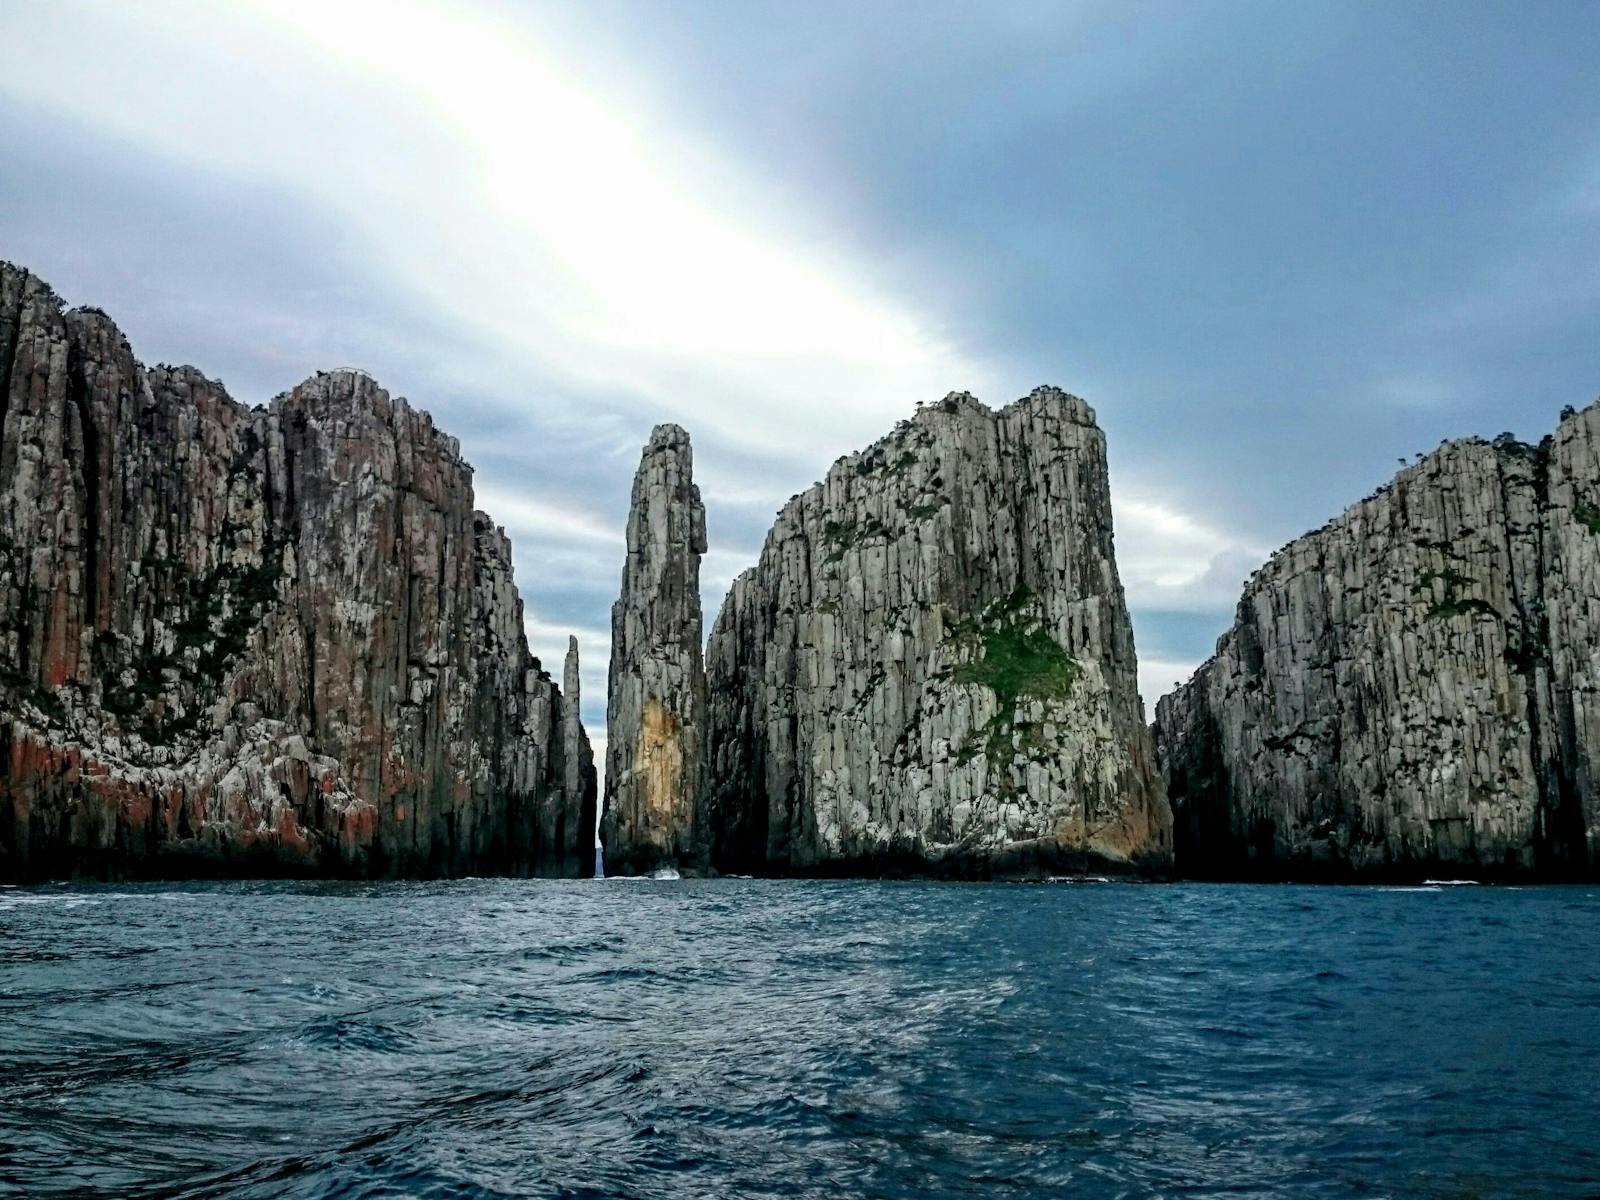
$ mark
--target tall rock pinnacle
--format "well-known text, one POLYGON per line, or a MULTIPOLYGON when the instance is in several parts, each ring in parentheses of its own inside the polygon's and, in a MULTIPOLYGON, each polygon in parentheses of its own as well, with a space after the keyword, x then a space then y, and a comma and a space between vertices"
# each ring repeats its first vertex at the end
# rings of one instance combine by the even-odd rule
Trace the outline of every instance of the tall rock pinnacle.
POLYGON ((704 841, 697 817, 706 700, 699 579, 700 556, 706 551, 705 512, 692 477, 692 452, 687 432, 673 424, 654 428, 633 483, 621 593, 613 608, 607 720, 608 738, 602 837, 608 874, 643 872, 664 864, 698 865, 704 859, 704 841))
POLYGON ((581 700, 578 638, 570 636, 564 663, 562 693, 564 706, 562 732, 565 779, 562 791, 565 796, 578 798, 575 807, 578 820, 563 827, 559 856, 568 874, 591 875, 593 870, 595 829, 597 814, 597 784, 591 747, 580 717, 581 700))

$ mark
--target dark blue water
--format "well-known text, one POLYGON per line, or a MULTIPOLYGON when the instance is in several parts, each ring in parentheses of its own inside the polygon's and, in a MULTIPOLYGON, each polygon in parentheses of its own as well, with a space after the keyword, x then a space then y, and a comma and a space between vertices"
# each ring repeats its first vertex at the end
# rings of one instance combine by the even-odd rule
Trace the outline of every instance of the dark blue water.
POLYGON ((471 1197, 548 1196, 1299 1196, 1536 1197, 1600 1195, 1600 888, 1434 889, 870 883, 468 881, 374 886, 270 884, 0 889, 0 1192, 30 1196, 471 1197))

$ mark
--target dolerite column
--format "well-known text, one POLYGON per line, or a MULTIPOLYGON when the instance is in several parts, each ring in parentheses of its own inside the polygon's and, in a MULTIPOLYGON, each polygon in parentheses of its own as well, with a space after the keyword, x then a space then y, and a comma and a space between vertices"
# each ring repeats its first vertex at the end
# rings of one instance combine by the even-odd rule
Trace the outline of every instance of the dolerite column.
MULTIPOLYGON (((240 404, 194 367, 142 366, 109 316, 93 309, 70 310, 30 273, 0 262, 0 882, 69 876, 314 874, 414 876, 580 872, 559 852, 587 802, 592 840, 593 789, 572 797, 569 753, 576 713, 529 651, 509 540, 489 515, 473 510, 472 469, 431 418, 359 371, 320 372, 261 408, 240 404)), ((579 734, 577 759, 583 779, 593 766, 579 734)))
POLYGON ((1329 522, 1282 548, 1251 576, 1215 656, 1156 706, 1156 736, 1177 819, 1177 866, 1185 875, 1221 878, 1414 879, 1435 876, 1553 880, 1600 876, 1600 808, 1595 785, 1600 709, 1588 702, 1600 680, 1600 405, 1564 415, 1556 432, 1537 446, 1503 437, 1449 441, 1329 522))
POLYGON ((576 636, 569 636, 569 644, 564 664, 562 689, 564 706, 562 722, 564 785, 568 813, 572 815, 563 832, 562 852, 566 873, 586 877, 593 875, 596 810, 596 783, 592 752, 580 716, 581 702, 579 652, 576 636))
POLYGON ((667 423, 654 428, 633 484, 621 594, 613 609, 607 721, 608 739, 602 834, 607 874, 642 873, 667 864, 696 868, 704 864, 703 834, 696 821, 706 698, 698 567, 706 546, 704 507, 692 478, 692 452, 687 432, 667 423))
POLYGON ((962 392, 926 406, 865 451, 839 459, 820 482, 784 505, 754 568, 739 577, 713 628, 708 654, 707 812, 714 813, 714 867, 726 873, 874 874, 905 869, 957 876, 1034 875, 1087 871, 1166 871, 1171 861, 1171 817, 1140 704, 1132 628, 1116 566, 1104 437, 1088 404, 1057 389, 1041 388, 997 412, 962 392))

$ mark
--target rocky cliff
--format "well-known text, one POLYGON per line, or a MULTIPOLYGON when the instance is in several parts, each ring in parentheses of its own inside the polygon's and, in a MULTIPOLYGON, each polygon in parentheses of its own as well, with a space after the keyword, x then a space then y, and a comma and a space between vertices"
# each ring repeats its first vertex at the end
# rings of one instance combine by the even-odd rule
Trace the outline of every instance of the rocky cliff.
POLYGON ((1433 874, 1562 877, 1594 870, 1600 849, 1595 757, 1600 748, 1600 406, 1565 415, 1557 432, 1537 447, 1502 438, 1448 443, 1332 522, 1280 550, 1247 584, 1232 628, 1193 679, 1158 703, 1155 730, 1176 821, 1177 862, 1185 874, 1230 877, 1410 877, 1433 874))
POLYGON ((1088 404, 1051 388, 995 412, 963 394, 927 407, 870 448, 837 461, 824 480, 784 506, 755 567, 738 578, 715 624, 707 651, 708 703, 702 814, 713 864, 722 871, 840 873, 905 870, 974 875, 1113 869, 1163 869, 1170 863, 1170 816, 1137 692, 1133 638, 1114 559, 1104 440, 1088 404))
POLYGON ((692 477, 692 452, 687 432, 671 424, 656 426, 644 451, 633 485, 621 593, 612 613, 612 651, 609 676, 607 766, 601 835, 608 874, 636 873, 667 865, 703 866, 708 845, 698 815, 706 702, 699 575, 700 558, 706 549, 705 512, 692 477))
POLYGON ((112 321, 96 309, 67 310, 39 278, 0 263, 0 877, 296 872, 404 875, 479 872, 578 874, 587 871, 594 796, 588 746, 571 703, 528 653, 505 534, 472 506, 471 473, 452 438, 359 372, 321 373, 265 407, 246 408, 192 367, 142 367, 112 321))

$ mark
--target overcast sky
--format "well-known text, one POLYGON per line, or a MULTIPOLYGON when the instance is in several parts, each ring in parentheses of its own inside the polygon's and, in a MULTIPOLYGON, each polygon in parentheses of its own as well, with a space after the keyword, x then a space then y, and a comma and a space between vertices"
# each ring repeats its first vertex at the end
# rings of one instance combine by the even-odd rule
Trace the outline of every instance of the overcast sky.
POLYGON ((247 403, 262 403, 322 367, 361 366, 459 436, 476 473, 478 502, 512 534, 533 646, 557 670, 568 630, 583 644, 586 723, 602 736, 609 608, 618 588, 630 478, 651 425, 671 419, 690 428, 711 534, 704 575, 708 625, 732 575, 751 562, 780 503, 924 402, 961 389, 1001 405, 1049 382, 1089 399, 1108 434, 1120 570, 1133 609, 1146 705, 1206 656, 1229 620, 1241 581, 1271 550, 1361 498, 1415 452, 1465 434, 1538 436, 1600 392, 1600 4, 1008 3, 603 3, 567 4, 112 4, 0 3, 0 255, 45 276, 68 301, 107 308, 145 361, 194 362, 247 403))

